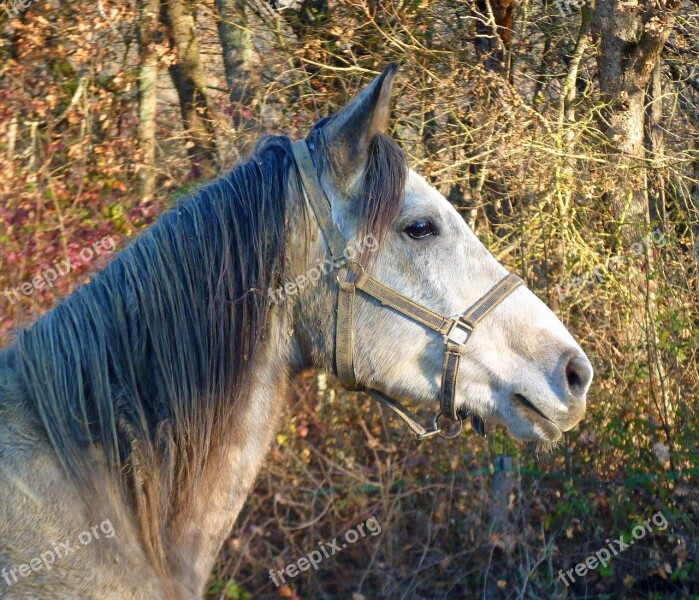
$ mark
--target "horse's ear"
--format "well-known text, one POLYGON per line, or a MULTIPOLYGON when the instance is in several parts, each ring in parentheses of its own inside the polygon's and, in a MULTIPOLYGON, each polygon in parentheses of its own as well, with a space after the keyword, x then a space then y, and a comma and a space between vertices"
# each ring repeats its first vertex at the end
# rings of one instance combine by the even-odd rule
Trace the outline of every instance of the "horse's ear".
POLYGON ((370 145, 375 136, 387 130, 390 114, 393 80, 398 68, 398 63, 390 63, 380 75, 329 121, 324 130, 330 161, 336 176, 340 179, 341 187, 346 188, 358 173, 362 172, 367 162, 370 145))

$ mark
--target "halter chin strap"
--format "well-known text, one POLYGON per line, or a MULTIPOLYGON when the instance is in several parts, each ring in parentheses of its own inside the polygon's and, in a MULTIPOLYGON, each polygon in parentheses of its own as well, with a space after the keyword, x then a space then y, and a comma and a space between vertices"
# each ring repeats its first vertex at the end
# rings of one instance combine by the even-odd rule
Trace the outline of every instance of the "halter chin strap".
MULTIPOLYGON (((524 282, 511 272, 462 315, 455 317, 444 316, 410 299, 367 274, 360 264, 345 257, 347 242, 334 223, 329 202, 321 186, 308 146, 303 139, 292 144, 292 152, 303 183, 304 194, 311 206, 332 257, 339 289, 337 309, 335 355, 336 373, 343 387, 364 392, 397 414, 421 440, 438 434, 444 437, 453 437, 461 431, 463 417, 455 407, 456 386, 460 361, 466 344, 475 326, 508 296, 524 282), (440 412, 436 415, 431 429, 425 429, 403 405, 379 391, 359 386, 356 380, 353 359, 354 307, 357 291, 374 298, 382 304, 442 335, 446 346, 441 381, 440 412), (440 416, 459 422, 458 430, 452 435, 446 435, 438 424, 440 416)), ((485 436, 484 421, 477 415, 469 412, 473 428, 481 435, 485 436)))

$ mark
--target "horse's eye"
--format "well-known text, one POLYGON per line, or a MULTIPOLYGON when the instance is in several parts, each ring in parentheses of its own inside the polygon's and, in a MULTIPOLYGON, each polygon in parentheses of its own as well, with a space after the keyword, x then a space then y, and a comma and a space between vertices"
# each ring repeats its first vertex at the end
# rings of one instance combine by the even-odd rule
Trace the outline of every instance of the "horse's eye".
POLYGON ((419 220, 410 224, 404 231, 413 239, 420 239, 432 235, 434 235, 435 231, 434 227, 431 221, 425 220, 419 220))

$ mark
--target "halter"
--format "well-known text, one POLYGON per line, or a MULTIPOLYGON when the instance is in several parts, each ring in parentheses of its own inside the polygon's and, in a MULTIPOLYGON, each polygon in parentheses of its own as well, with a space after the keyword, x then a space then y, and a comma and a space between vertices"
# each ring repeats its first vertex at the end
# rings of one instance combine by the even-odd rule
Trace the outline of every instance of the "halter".
POLYGON ((523 283, 517 275, 510 273, 463 314, 456 317, 444 316, 410 299, 367 274, 360 264, 343 256, 348 243, 333 221, 330 203, 321 186, 312 157, 305 140, 292 143, 292 152, 301 178, 304 195, 311 206, 331 255, 339 289, 337 307, 335 354, 336 375, 345 389, 362 391, 397 414, 421 440, 438 434, 448 439, 461 433, 463 418, 470 416, 473 429, 485 438, 485 428, 482 418, 471 412, 463 414, 455 408, 456 385, 461 356, 475 326, 508 296, 523 283), (379 391, 357 385, 353 360, 354 307, 357 291, 374 298, 382 304, 444 336, 445 348, 440 397, 440 411, 435 415, 431 429, 425 429, 401 403, 379 391), (447 434, 438 424, 441 415, 458 423, 458 429, 452 434, 447 434))

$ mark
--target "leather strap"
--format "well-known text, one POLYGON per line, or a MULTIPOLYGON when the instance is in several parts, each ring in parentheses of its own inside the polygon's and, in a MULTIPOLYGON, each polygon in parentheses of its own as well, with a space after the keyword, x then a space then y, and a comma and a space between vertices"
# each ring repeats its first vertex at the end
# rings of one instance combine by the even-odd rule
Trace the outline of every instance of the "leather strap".
POLYGON ((497 284, 462 315, 462 319, 466 319, 475 325, 484 318, 524 282, 515 273, 510 273, 497 284))
MULTIPOLYGON (((456 383, 461 356, 470 333, 467 333, 466 339, 461 343, 448 339, 444 362, 441 389, 440 407, 442 413, 450 419, 457 420, 458 416, 455 405, 456 383)), ((524 283, 517 275, 510 273, 479 300, 461 316, 460 321, 464 323, 465 327, 472 331, 476 324, 484 318, 499 304, 518 287, 524 283)), ((482 419, 476 415, 472 415, 472 426, 480 435, 484 436, 484 425, 482 419)))
POLYGON ((447 346, 444 359, 441 388, 440 407, 441 412, 448 418, 454 420, 458 420, 455 404, 456 389, 456 385, 461 356, 463 351, 463 344, 459 344, 447 339, 447 346))
MULTIPOLYGON (((334 262, 336 268, 345 263, 346 241, 334 223, 330 205, 318 179, 315 166, 306 143, 302 140, 292 144, 291 149, 302 180, 302 190, 313 211, 334 262)), ((352 282, 339 282, 340 288, 337 305, 335 358, 336 372, 341 384, 348 389, 357 389, 353 359, 353 334, 355 287, 352 282)))
MULTIPOLYGON (((447 338, 441 383, 440 408, 442 414, 452 420, 458 420, 455 403, 456 385, 461 356, 470 333, 477 323, 485 317, 515 289, 523 283, 519 277, 511 273, 502 280, 460 317, 456 319, 441 315, 413 301, 378 281, 361 270, 353 283, 356 288, 378 300, 382 305, 387 306, 443 335, 448 336, 455 330, 461 329, 464 337, 460 340, 447 338)), ((351 362, 351 346, 347 347, 341 340, 338 320, 338 332, 336 356, 340 381, 346 380, 352 382, 352 389, 356 389, 356 381, 349 377, 345 368, 341 373, 340 364, 344 367, 351 362)), ((342 290, 338 308, 338 319, 341 311, 340 306, 345 304, 342 290)))
POLYGON ((426 430, 413 416, 407 409, 398 402, 386 395, 376 390, 363 390, 373 399, 391 410, 414 432, 418 439, 423 439, 439 432, 435 430, 426 430))
POLYGON ((410 299, 367 274, 360 265, 351 261, 339 267, 358 271, 353 282, 356 288, 379 301, 382 305, 387 306, 445 336, 450 336, 458 329, 464 332, 464 343, 477 323, 484 318, 498 305, 518 287, 524 283, 515 273, 510 273, 496 285, 461 316, 455 318, 442 315, 410 299))
MULTIPOLYGON (((394 411, 421 440, 436 434, 447 437, 437 423, 441 415, 459 422, 458 434, 461 429, 462 418, 455 406, 456 387, 461 356, 474 327, 518 287, 524 282, 511 272, 462 315, 455 318, 442 315, 410 299, 367 274, 359 263, 348 260, 345 255, 346 241, 334 223, 330 204, 322 188, 308 147, 303 139, 293 143, 291 149, 301 177, 304 196, 311 206, 333 260, 339 287, 336 321, 335 361, 337 377, 345 388, 362 390, 383 405, 394 411), (444 336, 446 345, 441 384, 440 411, 435 417, 432 430, 425 429, 402 404, 379 391, 358 386, 355 375, 353 356, 354 307, 357 289, 384 305, 444 336)), ((472 427, 481 435, 485 436, 483 419, 472 413, 471 418, 472 427)))
POLYGON ((317 220, 324 238, 329 248, 332 257, 337 264, 344 260, 344 253, 346 249, 346 241, 334 223, 330 204, 321 186, 314 163, 307 145, 304 140, 300 140, 290 145, 301 176, 303 192, 310 204, 317 220))
POLYGON ((441 334, 446 335, 455 320, 439 314, 426 307, 415 302, 362 271, 358 276, 355 282, 356 287, 366 294, 375 298, 384 306, 388 306, 408 317, 428 327, 441 334))
POLYGON ((338 299, 336 321, 335 361, 338 378, 344 388, 354 390, 358 388, 355 376, 353 356, 354 342, 353 338, 354 308, 356 287, 353 283, 339 281, 340 288, 338 299))

